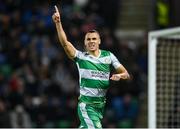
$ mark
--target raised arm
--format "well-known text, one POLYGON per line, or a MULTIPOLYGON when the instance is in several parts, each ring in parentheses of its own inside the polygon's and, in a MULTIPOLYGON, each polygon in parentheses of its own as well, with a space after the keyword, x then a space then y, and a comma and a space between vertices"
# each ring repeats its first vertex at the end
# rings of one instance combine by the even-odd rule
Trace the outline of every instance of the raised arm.
POLYGON ((56 5, 55 8, 55 12, 52 16, 52 18, 56 26, 57 31, 59 40, 67 55, 70 59, 73 59, 75 56, 76 49, 75 48, 72 44, 72 43, 67 40, 67 37, 62 26, 61 22, 61 18, 60 13, 56 5))

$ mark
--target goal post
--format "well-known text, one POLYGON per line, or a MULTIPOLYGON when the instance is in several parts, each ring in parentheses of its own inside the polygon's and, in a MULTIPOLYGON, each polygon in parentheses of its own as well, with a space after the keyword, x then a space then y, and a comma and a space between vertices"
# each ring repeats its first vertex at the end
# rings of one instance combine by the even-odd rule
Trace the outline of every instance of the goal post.
POLYGON ((180 27, 176 27, 176 28, 167 29, 149 32, 148 37, 148 127, 151 128, 180 128, 180 27))

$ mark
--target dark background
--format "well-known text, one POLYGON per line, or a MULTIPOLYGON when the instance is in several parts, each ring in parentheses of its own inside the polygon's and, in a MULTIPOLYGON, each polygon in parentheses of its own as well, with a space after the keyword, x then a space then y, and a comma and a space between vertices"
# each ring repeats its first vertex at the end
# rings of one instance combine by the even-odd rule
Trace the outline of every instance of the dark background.
POLYGON ((132 77, 130 81, 111 82, 111 86, 107 94, 107 103, 104 118, 102 122, 104 127, 115 128, 120 128, 147 127, 147 107, 142 108, 144 103, 147 103, 147 32, 154 30, 179 26, 180 22, 180 0, 165 0, 151 1, 152 5, 150 19, 154 19, 151 23, 150 27, 145 28, 146 34, 141 38, 141 43, 137 44, 136 41, 130 40, 119 39, 114 33, 118 27, 121 8, 121 0, 88 0, 83 4, 75 0, 48 1, 40 0, 33 0, 29 1, 21 0, 0 0, 0 127, 8 128, 9 127, 32 127, 53 128, 78 127, 79 123, 77 115, 78 87, 78 73, 74 62, 68 59, 60 45, 57 36, 56 30, 51 18, 54 11, 54 5, 56 4, 62 12, 62 23, 68 38, 78 50, 83 50, 83 46, 84 34, 90 29, 97 29, 100 33, 102 39, 101 48, 109 50, 115 54, 123 65, 126 67, 132 77), (169 6, 167 13, 168 15, 162 16, 158 8, 157 1, 161 1, 169 6), (158 23, 157 19, 161 16, 168 20, 167 24, 158 23))

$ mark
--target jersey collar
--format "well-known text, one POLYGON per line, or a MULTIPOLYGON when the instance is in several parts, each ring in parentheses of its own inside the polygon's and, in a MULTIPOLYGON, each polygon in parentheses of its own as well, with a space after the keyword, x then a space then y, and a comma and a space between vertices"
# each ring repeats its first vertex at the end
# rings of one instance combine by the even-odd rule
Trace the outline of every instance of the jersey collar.
POLYGON ((88 53, 87 51, 87 54, 89 54, 89 56, 97 59, 101 56, 101 50, 99 48, 99 55, 97 57, 88 53))

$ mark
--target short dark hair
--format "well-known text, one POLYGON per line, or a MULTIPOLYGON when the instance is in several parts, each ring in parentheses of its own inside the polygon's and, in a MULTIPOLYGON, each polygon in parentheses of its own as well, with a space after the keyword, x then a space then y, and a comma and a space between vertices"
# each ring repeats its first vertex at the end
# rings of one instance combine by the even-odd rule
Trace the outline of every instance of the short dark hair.
POLYGON ((88 31, 87 31, 86 35, 88 33, 97 33, 99 36, 100 38, 100 34, 97 30, 93 29, 88 31))
POLYGON ((90 30, 86 33, 98 33, 99 35, 99 32, 97 30, 93 29, 91 30, 90 30))

